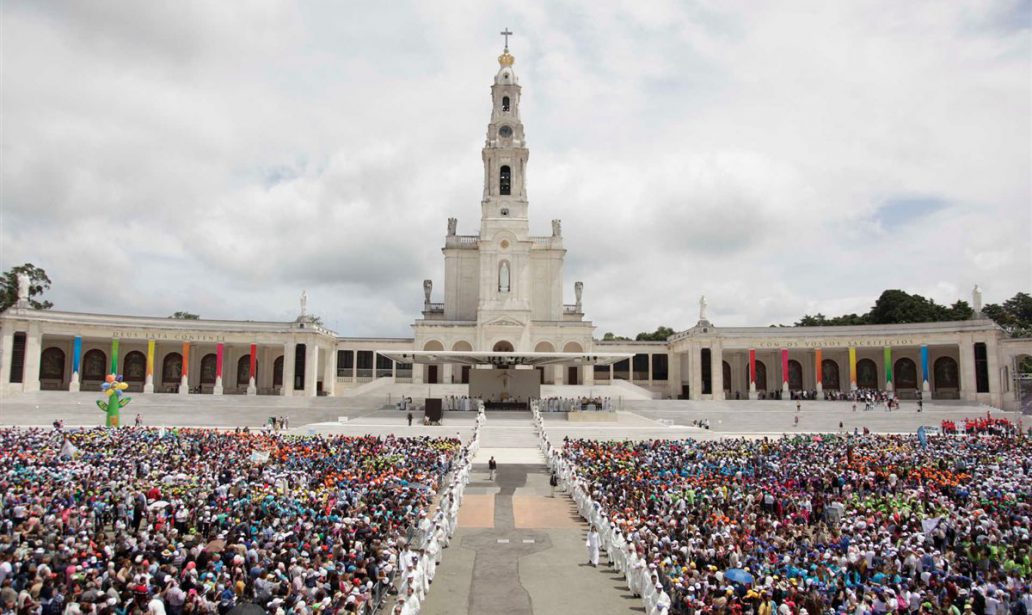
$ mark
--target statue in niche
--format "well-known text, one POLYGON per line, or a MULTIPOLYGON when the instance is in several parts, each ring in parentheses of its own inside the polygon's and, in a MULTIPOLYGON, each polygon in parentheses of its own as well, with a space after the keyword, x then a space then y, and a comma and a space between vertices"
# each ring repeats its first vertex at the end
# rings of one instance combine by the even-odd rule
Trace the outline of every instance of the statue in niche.
POLYGON ((582 303, 583 282, 577 281, 574 286, 576 303, 579 309, 582 303))
POLYGON ((972 292, 973 303, 972 307, 975 313, 978 314, 982 312, 983 301, 982 300, 982 291, 977 283, 972 292))
POLYGON ((431 299, 432 285, 432 280, 426 278, 423 282, 423 287, 425 298, 425 304, 429 306, 431 299))
POLYGON ((699 321, 706 321, 706 315, 707 303, 704 295, 701 295, 699 302, 699 321))
POLYGON ((500 266, 499 273, 499 292, 506 293, 510 292, 510 273, 509 264, 507 261, 503 261, 500 266))
POLYGON ((551 223, 552 225, 552 237, 561 237, 561 219, 553 219, 551 223))
POLYGON ((307 316, 307 306, 308 296, 306 290, 303 290, 300 296, 300 316, 307 316))
POLYGON ((451 217, 448 220, 448 230, 447 232, 448 236, 455 236, 457 231, 457 218, 451 217))

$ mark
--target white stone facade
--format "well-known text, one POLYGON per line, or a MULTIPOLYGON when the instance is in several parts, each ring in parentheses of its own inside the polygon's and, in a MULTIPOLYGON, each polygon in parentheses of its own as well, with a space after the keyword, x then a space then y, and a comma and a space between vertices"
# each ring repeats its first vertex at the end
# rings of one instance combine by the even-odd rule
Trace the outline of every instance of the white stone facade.
MULTIPOLYGON (((571 350, 585 352, 592 350, 593 324, 584 320, 580 303, 564 304, 563 263, 565 255, 559 221, 553 221, 551 236, 531 236, 529 230, 529 204, 526 187, 529 152, 519 110, 521 90, 508 50, 499 58, 500 66, 491 89, 491 113, 482 154, 484 173, 479 234, 459 236, 455 219, 450 220, 444 247, 444 275, 443 302, 434 304, 432 295, 428 296, 422 318, 413 324, 415 350, 512 350, 518 352, 571 350)), ((547 382, 582 384, 592 376, 555 367, 544 377, 547 382)), ((440 369, 417 369, 413 381, 457 382, 456 374, 440 369)))

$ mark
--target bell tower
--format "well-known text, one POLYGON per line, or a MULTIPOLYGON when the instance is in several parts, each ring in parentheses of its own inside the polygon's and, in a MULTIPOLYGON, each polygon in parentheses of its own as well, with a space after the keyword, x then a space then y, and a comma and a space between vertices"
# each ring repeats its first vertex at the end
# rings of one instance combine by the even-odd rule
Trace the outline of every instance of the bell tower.
POLYGON ((512 33, 507 29, 501 33, 506 39, 505 49, 498 59, 500 67, 491 86, 492 111, 482 155, 484 170, 484 187, 482 205, 482 236, 490 236, 493 230, 504 228, 525 236, 528 229, 527 217, 526 168, 529 155, 519 111, 521 89, 513 66, 515 59, 509 52, 507 40, 512 33))

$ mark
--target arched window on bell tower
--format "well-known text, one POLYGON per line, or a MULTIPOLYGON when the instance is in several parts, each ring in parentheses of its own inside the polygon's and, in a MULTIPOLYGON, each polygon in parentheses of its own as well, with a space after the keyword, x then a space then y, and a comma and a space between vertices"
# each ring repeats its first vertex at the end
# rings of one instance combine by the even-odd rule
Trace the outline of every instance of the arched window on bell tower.
POLYGON ((502 111, 505 112, 509 112, 510 110, 510 98, 507 96, 503 96, 502 101, 502 111))
POLYGON ((500 190, 500 195, 511 195, 511 171, 509 166, 505 165, 500 168, 499 184, 500 190))

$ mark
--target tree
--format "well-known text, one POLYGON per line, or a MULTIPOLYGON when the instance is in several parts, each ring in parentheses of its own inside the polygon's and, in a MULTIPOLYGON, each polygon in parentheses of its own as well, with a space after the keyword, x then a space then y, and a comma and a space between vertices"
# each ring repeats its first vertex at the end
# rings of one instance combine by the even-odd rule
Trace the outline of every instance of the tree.
POLYGON ((1032 374, 1032 357, 1026 356, 1018 363, 1018 374, 1032 374))
POLYGON ((665 341, 675 333, 672 328, 665 326, 660 326, 653 332, 642 332, 637 335, 635 339, 637 341, 665 341))
POLYGON ((830 318, 819 313, 815 315, 804 315, 802 319, 796 322, 794 326, 842 326, 872 324, 892 324, 957 321, 970 319, 974 313, 967 301, 960 300, 949 306, 938 305, 935 301, 916 294, 910 294, 902 290, 892 289, 883 292, 869 311, 863 315, 851 314, 830 318))
POLYGON ((5 311, 16 303, 18 299, 18 275, 23 273, 29 277, 28 301, 30 306, 35 309, 49 309, 53 307, 52 302, 44 300, 40 301, 33 298, 40 295, 49 289, 51 285, 51 281, 43 269, 36 267, 30 263, 26 263, 20 266, 16 266, 5 272, 0 280, 0 311, 5 311))
POLYGON ((817 315, 806 315, 794 324, 794 326, 843 326, 867 324, 867 315, 860 316, 854 313, 836 317, 829 318, 819 312, 817 315))
POLYGON ((618 336, 610 332, 605 332, 602 339, 604 341, 630 341, 629 338, 622 336, 618 336))
POLYGON ((1011 337, 1032 337, 1032 296, 1022 291, 1000 304, 987 304, 982 308, 983 313, 1007 331, 1011 337))
POLYGON ((176 311, 173 315, 169 316, 170 319, 185 320, 199 320, 199 315, 188 312, 182 311, 176 311))

